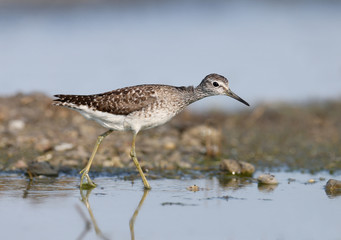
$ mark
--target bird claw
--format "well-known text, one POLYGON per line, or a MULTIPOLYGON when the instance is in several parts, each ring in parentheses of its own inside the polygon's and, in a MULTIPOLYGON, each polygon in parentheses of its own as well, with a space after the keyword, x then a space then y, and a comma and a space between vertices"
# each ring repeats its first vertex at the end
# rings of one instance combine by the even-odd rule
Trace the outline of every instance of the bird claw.
POLYGON ((96 187, 96 185, 91 179, 88 174, 88 170, 86 169, 84 169, 80 171, 80 174, 82 174, 81 178, 80 187, 82 189, 91 189, 96 187), (88 182, 84 182, 84 177, 86 177, 87 181, 88 182))

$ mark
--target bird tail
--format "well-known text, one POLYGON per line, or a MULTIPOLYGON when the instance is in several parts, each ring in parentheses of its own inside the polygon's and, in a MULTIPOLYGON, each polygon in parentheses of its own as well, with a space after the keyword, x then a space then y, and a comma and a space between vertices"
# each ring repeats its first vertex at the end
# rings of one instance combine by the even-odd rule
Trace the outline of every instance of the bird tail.
POLYGON ((53 96, 57 98, 55 99, 54 99, 52 104, 58 106, 62 106, 74 108, 78 106, 91 106, 92 100, 93 100, 93 96, 91 95, 68 95, 59 94, 53 96))

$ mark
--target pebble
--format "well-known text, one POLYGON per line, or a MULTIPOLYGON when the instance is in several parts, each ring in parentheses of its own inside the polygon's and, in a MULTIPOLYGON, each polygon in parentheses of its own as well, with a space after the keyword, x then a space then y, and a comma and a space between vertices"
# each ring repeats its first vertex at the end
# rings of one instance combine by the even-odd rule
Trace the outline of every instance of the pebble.
POLYGON ((309 178, 308 183, 315 183, 315 180, 314 179, 310 179, 309 178))
POLYGON ((37 176, 41 175, 54 177, 58 176, 58 170, 53 167, 49 162, 32 162, 28 164, 27 173, 30 177, 33 176, 37 176))
POLYGON ((333 179, 329 179, 327 183, 326 184, 325 189, 331 192, 341 192, 341 181, 333 179))
POLYGON ((255 168, 254 165, 251 164, 247 162, 241 161, 239 161, 239 162, 241 166, 241 174, 244 175, 251 175, 255 172, 255 168))
POLYGON ((239 174, 240 174, 241 170, 241 166, 238 161, 231 159, 225 159, 221 161, 220 166, 220 170, 225 171, 232 174, 232 175, 239 174))
POLYGON ((54 150, 57 151, 64 151, 71 150, 74 146, 74 145, 70 143, 64 143, 66 142, 62 143, 54 147, 54 150))
POLYGON ((49 139, 44 138, 40 140, 35 144, 35 149, 40 152, 46 152, 53 149, 51 142, 51 141, 47 140, 49 139))
POLYGON ((222 138, 221 131, 218 129, 210 126, 204 125, 200 125, 189 128, 182 134, 181 141, 182 145, 188 148, 192 148, 193 151, 199 151, 203 153, 208 156, 213 157, 219 155, 221 151, 221 147, 222 138))
POLYGON ((191 164, 186 162, 181 161, 177 163, 177 167, 181 168, 182 169, 191 169, 192 167, 192 165, 191 164))
POLYGON ((103 167, 114 167, 119 168, 123 167, 123 165, 120 158, 116 156, 113 157, 109 160, 107 160, 103 161, 103 167))
POLYGON ((274 175, 268 174, 264 174, 260 175, 257 179, 259 184, 265 184, 274 185, 278 184, 278 182, 274 175))
POLYGON ((22 130, 25 128, 25 122, 23 120, 17 119, 15 120, 11 120, 8 124, 9 131, 14 132, 22 130))
POLYGON ((166 142, 164 145, 164 149, 168 150, 172 150, 176 149, 176 144, 173 142, 166 142))
POLYGON ((62 162, 62 166, 69 167, 79 167, 80 165, 80 161, 74 160, 75 159, 71 159, 67 160, 63 160, 62 162))
POLYGON ((194 185, 187 187, 187 190, 195 192, 200 190, 200 188, 196 185, 194 183, 194 185))
POLYGON ((220 169, 221 171, 225 171, 233 175, 252 175, 254 172, 255 171, 255 167, 251 164, 243 161, 239 161, 231 159, 223 159, 220 164, 220 169))
POLYGON ((36 160, 39 162, 45 162, 51 160, 53 157, 52 153, 48 153, 37 157, 36 160))
POLYGON ((24 160, 20 160, 18 161, 14 164, 14 168, 17 169, 25 169, 29 166, 27 164, 24 160))

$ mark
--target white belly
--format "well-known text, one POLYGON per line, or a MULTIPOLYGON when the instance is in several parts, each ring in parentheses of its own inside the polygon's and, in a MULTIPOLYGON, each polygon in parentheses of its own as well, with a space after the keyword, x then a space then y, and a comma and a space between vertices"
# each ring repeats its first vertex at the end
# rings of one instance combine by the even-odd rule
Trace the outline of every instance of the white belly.
POLYGON ((122 115, 114 115, 109 113, 88 109, 90 108, 80 106, 78 109, 73 109, 80 113, 86 118, 90 120, 94 120, 95 121, 104 127, 107 128, 118 131, 132 130, 130 128, 126 129, 124 123, 126 116, 122 115))
POLYGON ((86 118, 95 121, 104 127, 110 129, 118 131, 129 131, 139 132, 140 130, 152 128, 163 124, 167 122, 175 116, 178 113, 165 110, 157 110, 151 111, 151 109, 145 109, 140 111, 134 112, 128 115, 116 115, 109 113, 104 112, 91 109, 84 106, 78 106, 76 107, 69 107, 75 110, 82 114, 86 118))
POLYGON ((124 124, 126 129, 130 129, 133 131, 137 132, 141 130, 152 128, 163 124, 167 122, 171 119, 177 114, 175 113, 171 113, 164 111, 158 111, 150 113, 146 113, 143 111, 139 112, 136 112, 127 116, 125 119, 124 124))

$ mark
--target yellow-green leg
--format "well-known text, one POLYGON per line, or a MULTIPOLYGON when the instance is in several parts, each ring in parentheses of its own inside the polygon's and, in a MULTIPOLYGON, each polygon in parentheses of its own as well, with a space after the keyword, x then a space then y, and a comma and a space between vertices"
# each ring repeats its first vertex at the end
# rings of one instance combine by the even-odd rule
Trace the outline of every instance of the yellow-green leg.
POLYGON ((132 146, 131 150, 130 155, 133 160, 135 165, 141 176, 144 186, 145 189, 151 189, 151 188, 146 178, 138 161, 136 156, 135 147, 135 142, 137 133, 134 133, 133 139, 132 146))
POLYGON ((99 136, 98 137, 94 148, 91 156, 86 166, 83 170, 80 171, 80 174, 82 174, 81 178, 80 187, 81 189, 85 187, 85 188, 88 187, 93 188, 91 187, 96 187, 95 183, 92 181, 88 174, 91 167, 92 162, 99 147, 103 139, 111 133, 113 132, 113 130, 109 130, 99 136), (84 186, 83 180, 84 182, 84 177, 88 178, 87 179, 87 184, 84 186))
POLYGON ((140 201, 129 222, 131 236, 131 240, 135 240, 134 227, 135 222, 137 215, 138 215, 141 208, 150 190, 149 189, 145 189, 142 197, 140 201))

